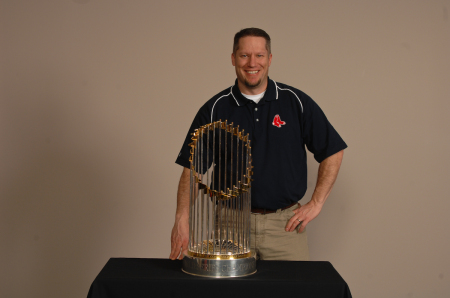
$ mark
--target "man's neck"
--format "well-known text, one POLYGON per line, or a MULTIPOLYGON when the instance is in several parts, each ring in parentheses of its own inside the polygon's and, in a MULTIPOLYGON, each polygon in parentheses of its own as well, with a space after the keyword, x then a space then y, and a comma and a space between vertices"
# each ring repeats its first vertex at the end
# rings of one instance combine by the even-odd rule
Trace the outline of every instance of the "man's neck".
POLYGON ((238 86, 241 92, 241 93, 249 95, 257 95, 263 92, 267 89, 268 84, 268 80, 266 77, 265 81, 261 82, 261 84, 255 87, 249 87, 239 81, 238 82, 238 86))
POLYGON ((242 93, 241 94, 248 99, 251 100, 257 104, 258 104, 260 100, 264 97, 265 93, 265 91, 257 95, 249 95, 242 93))

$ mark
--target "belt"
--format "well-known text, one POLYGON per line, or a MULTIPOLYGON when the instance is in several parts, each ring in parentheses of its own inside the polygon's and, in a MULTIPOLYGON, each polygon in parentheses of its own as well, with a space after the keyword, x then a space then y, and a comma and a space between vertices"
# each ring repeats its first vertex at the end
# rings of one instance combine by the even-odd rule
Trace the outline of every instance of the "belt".
MULTIPOLYGON (((256 208, 252 208, 251 211, 251 213, 267 214, 271 213, 275 213, 278 209, 277 210, 265 209, 256 208)), ((290 205, 280 209, 280 210, 284 210, 289 208, 299 203, 295 202, 290 205)))

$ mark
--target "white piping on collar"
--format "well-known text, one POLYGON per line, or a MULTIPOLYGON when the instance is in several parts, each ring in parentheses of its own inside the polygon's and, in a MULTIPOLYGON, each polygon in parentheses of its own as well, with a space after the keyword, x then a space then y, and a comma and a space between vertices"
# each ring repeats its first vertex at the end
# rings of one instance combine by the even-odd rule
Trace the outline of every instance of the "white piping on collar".
POLYGON ((232 92, 232 88, 233 86, 230 87, 230 92, 233 97, 235 100, 238 106, 240 106, 238 102, 234 96, 234 94, 232 92))
POLYGON ((273 79, 272 81, 274 82, 276 89, 276 100, 278 100, 278 87, 275 81, 273 79))
POLYGON ((276 87, 276 98, 278 101, 278 89, 292 92, 295 95, 299 102, 302 110, 302 114, 303 112, 303 106, 299 98, 295 92, 291 90, 286 88, 282 88, 278 87, 275 81, 273 81, 276 87))
POLYGON ((216 104, 221 98, 228 96, 231 94, 235 100, 238 106, 240 106, 238 102, 234 96, 232 92, 232 85, 230 88, 230 93, 229 93, 218 98, 215 102, 212 108, 211 113, 211 124, 213 121, 213 111, 216 104))

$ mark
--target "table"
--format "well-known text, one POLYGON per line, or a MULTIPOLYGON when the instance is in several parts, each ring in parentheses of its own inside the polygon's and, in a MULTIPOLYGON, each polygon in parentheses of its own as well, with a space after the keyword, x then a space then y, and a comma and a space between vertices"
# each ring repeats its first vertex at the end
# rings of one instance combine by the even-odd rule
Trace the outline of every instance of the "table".
POLYGON ((164 259, 111 258, 107 263, 93 282, 88 293, 88 298, 109 298, 192 297, 200 298, 205 297, 211 298, 266 297, 321 297, 352 298, 348 285, 330 263, 313 261, 308 262, 278 261, 257 261, 257 272, 251 276, 222 279, 192 276, 181 271, 182 262, 164 259))

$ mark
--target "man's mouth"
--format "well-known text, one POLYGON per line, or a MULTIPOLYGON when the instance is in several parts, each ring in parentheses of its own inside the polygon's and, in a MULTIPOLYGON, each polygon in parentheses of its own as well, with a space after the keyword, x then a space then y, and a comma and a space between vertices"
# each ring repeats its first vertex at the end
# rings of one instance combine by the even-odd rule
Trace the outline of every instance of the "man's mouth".
POLYGON ((247 73, 252 74, 256 74, 260 71, 246 71, 247 73))

